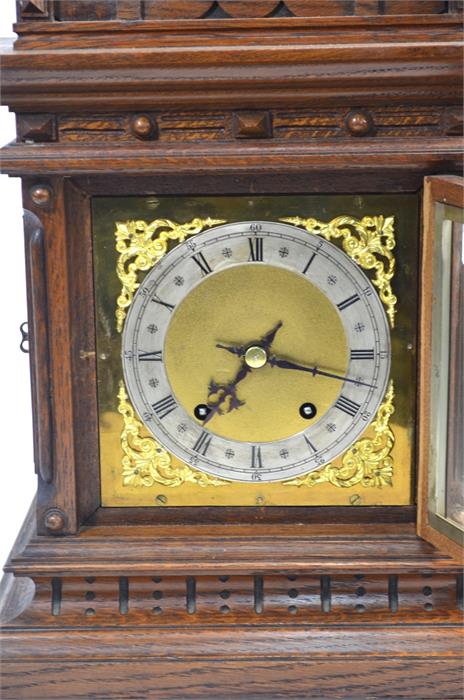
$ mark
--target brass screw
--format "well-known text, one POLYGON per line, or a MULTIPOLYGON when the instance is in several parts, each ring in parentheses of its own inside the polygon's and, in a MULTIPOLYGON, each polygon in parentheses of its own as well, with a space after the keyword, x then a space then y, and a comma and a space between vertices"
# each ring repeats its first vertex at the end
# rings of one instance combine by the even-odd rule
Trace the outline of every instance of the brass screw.
POLYGON ((259 505, 263 505, 265 502, 265 498, 261 496, 257 496, 256 499, 256 504, 259 505))
POLYGON ((164 505, 166 504, 168 500, 166 496, 163 494, 159 494, 158 496, 157 494, 155 501, 160 505, 164 505))
POLYGON ((349 501, 351 505, 360 505, 362 501, 362 499, 360 495, 358 494, 354 494, 350 496, 349 501))
POLYGON ((43 185, 36 185, 31 188, 30 193, 31 199, 36 205, 41 207, 45 207, 49 205, 51 201, 52 192, 49 186, 43 185))

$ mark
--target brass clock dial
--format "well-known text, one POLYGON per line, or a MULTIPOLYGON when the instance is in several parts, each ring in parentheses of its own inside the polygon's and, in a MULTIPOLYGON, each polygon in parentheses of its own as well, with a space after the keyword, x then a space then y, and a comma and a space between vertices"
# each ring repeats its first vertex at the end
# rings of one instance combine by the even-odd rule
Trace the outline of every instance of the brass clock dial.
POLYGON ((129 396, 145 425, 165 448, 195 468, 228 479, 243 481, 279 481, 314 470, 343 452, 359 437, 373 417, 385 393, 390 369, 390 339, 386 316, 378 296, 364 273, 335 245, 287 224, 264 222, 244 222, 216 227, 175 248, 150 271, 138 290, 127 317, 123 338, 123 366, 129 396))

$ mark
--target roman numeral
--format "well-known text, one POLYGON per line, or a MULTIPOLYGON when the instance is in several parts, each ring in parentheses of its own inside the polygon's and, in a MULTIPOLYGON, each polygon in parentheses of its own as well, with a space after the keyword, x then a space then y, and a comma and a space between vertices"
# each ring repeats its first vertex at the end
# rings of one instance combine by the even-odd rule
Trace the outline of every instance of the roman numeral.
POLYGON ((174 310, 175 306, 159 299, 158 297, 154 296, 152 299, 152 301, 167 308, 170 312, 174 310))
POLYGON ((260 468, 262 468, 262 464, 261 447, 252 446, 252 461, 251 465, 253 469, 260 468))
POLYGON ((313 261, 316 256, 316 252, 314 252, 309 259, 305 267, 302 272, 304 273, 302 274, 306 274, 306 273, 310 267, 313 261))
POLYGON ((161 419, 163 419, 169 414, 177 408, 177 403, 172 395, 169 395, 151 405, 157 416, 161 419))
POLYGON ((258 262, 263 262, 263 238, 258 237, 256 238, 250 238, 248 239, 250 250, 250 256, 249 261, 258 262))
POLYGON ((162 361, 162 351, 160 350, 161 351, 146 352, 142 352, 140 351, 138 355, 138 360, 141 361, 162 361))
POLYGON ((310 452, 316 453, 317 452, 317 448, 314 445, 306 436, 307 435, 303 435, 305 441, 310 452))
POLYGON ((358 301, 361 298, 357 295, 359 294, 355 294, 343 301, 337 304, 337 306, 339 310, 343 310, 347 308, 351 305, 358 301))
POLYGON ((200 435, 193 447, 193 450, 204 456, 208 449, 212 440, 212 436, 205 431, 203 431, 200 435))
POLYGON ((350 349, 350 359, 355 360, 374 360, 374 349, 354 349, 356 350, 350 349))
POLYGON ((200 252, 192 256, 192 258, 199 267, 202 273, 202 275, 206 275, 212 272, 212 270, 205 258, 203 254, 203 253, 200 252))
POLYGON ((358 411, 361 406, 352 400, 345 397, 342 394, 335 403, 335 407, 349 415, 354 417, 358 411))

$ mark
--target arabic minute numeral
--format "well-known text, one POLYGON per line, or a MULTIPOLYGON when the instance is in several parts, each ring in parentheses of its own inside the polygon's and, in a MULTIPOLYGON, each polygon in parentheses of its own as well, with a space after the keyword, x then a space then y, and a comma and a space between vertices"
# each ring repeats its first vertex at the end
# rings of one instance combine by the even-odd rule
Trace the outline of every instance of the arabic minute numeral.
POLYGON ((250 231, 255 232, 261 231, 262 229, 262 224, 258 223, 251 223, 249 229, 250 227, 250 231))
POLYGON ((138 355, 138 360, 141 361, 157 361, 161 362, 162 360, 162 352, 161 350, 159 351, 146 352, 140 351, 138 355))
POLYGON ((257 446, 252 446, 252 454, 251 465, 253 469, 260 468, 262 468, 262 464, 261 447, 257 446))
POLYGON ((154 282, 150 283, 145 287, 140 287, 139 291, 140 295, 140 296, 145 297, 151 294, 152 291, 154 286, 154 282))
POLYGON ((203 431, 198 438, 193 447, 193 450, 202 455, 205 456, 212 440, 212 436, 205 431, 203 431))
POLYGON ((261 474, 260 476, 259 472, 255 471, 252 475, 252 480, 255 481, 262 481, 261 474))
POLYGON ((169 395, 152 404, 152 407, 155 413, 160 419, 163 419, 178 407, 176 401, 172 395, 169 395))
POLYGON ((361 417, 363 421, 367 422, 371 417, 371 412, 367 411, 365 411, 361 413, 361 417))

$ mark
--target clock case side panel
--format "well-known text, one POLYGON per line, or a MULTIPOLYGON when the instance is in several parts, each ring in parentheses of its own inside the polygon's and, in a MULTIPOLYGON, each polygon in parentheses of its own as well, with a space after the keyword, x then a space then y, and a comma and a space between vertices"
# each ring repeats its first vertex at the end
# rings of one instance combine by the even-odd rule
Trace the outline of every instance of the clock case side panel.
POLYGON ((418 486, 417 509, 417 529, 418 535, 457 560, 463 561, 463 550, 461 545, 451 539, 433 525, 429 512, 430 466, 430 448, 432 436, 432 426, 431 415, 433 411, 431 381, 432 369, 432 310, 434 289, 433 284, 433 269, 435 242, 436 214, 436 204, 441 203, 463 209, 464 202, 464 178, 455 176, 431 176, 424 179, 423 238, 421 274, 422 279, 420 305, 419 384, 420 388, 418 413, 418 455, 417 464, 418 486))
POLYGON ((23 178, 23 202, 26 209, 26 263, 28 275, 29 320, 31 324, 31 370, 33 390, 33 408, 35 431, 35 459, 39 476, 37 500, 37 530, 39 534, 74 534, 99 505, 98 439, 96 435, 95 342, 92 277, 92 246, 89 197, 83 190, 74 186, 65 178, 32 179, 23 178))

